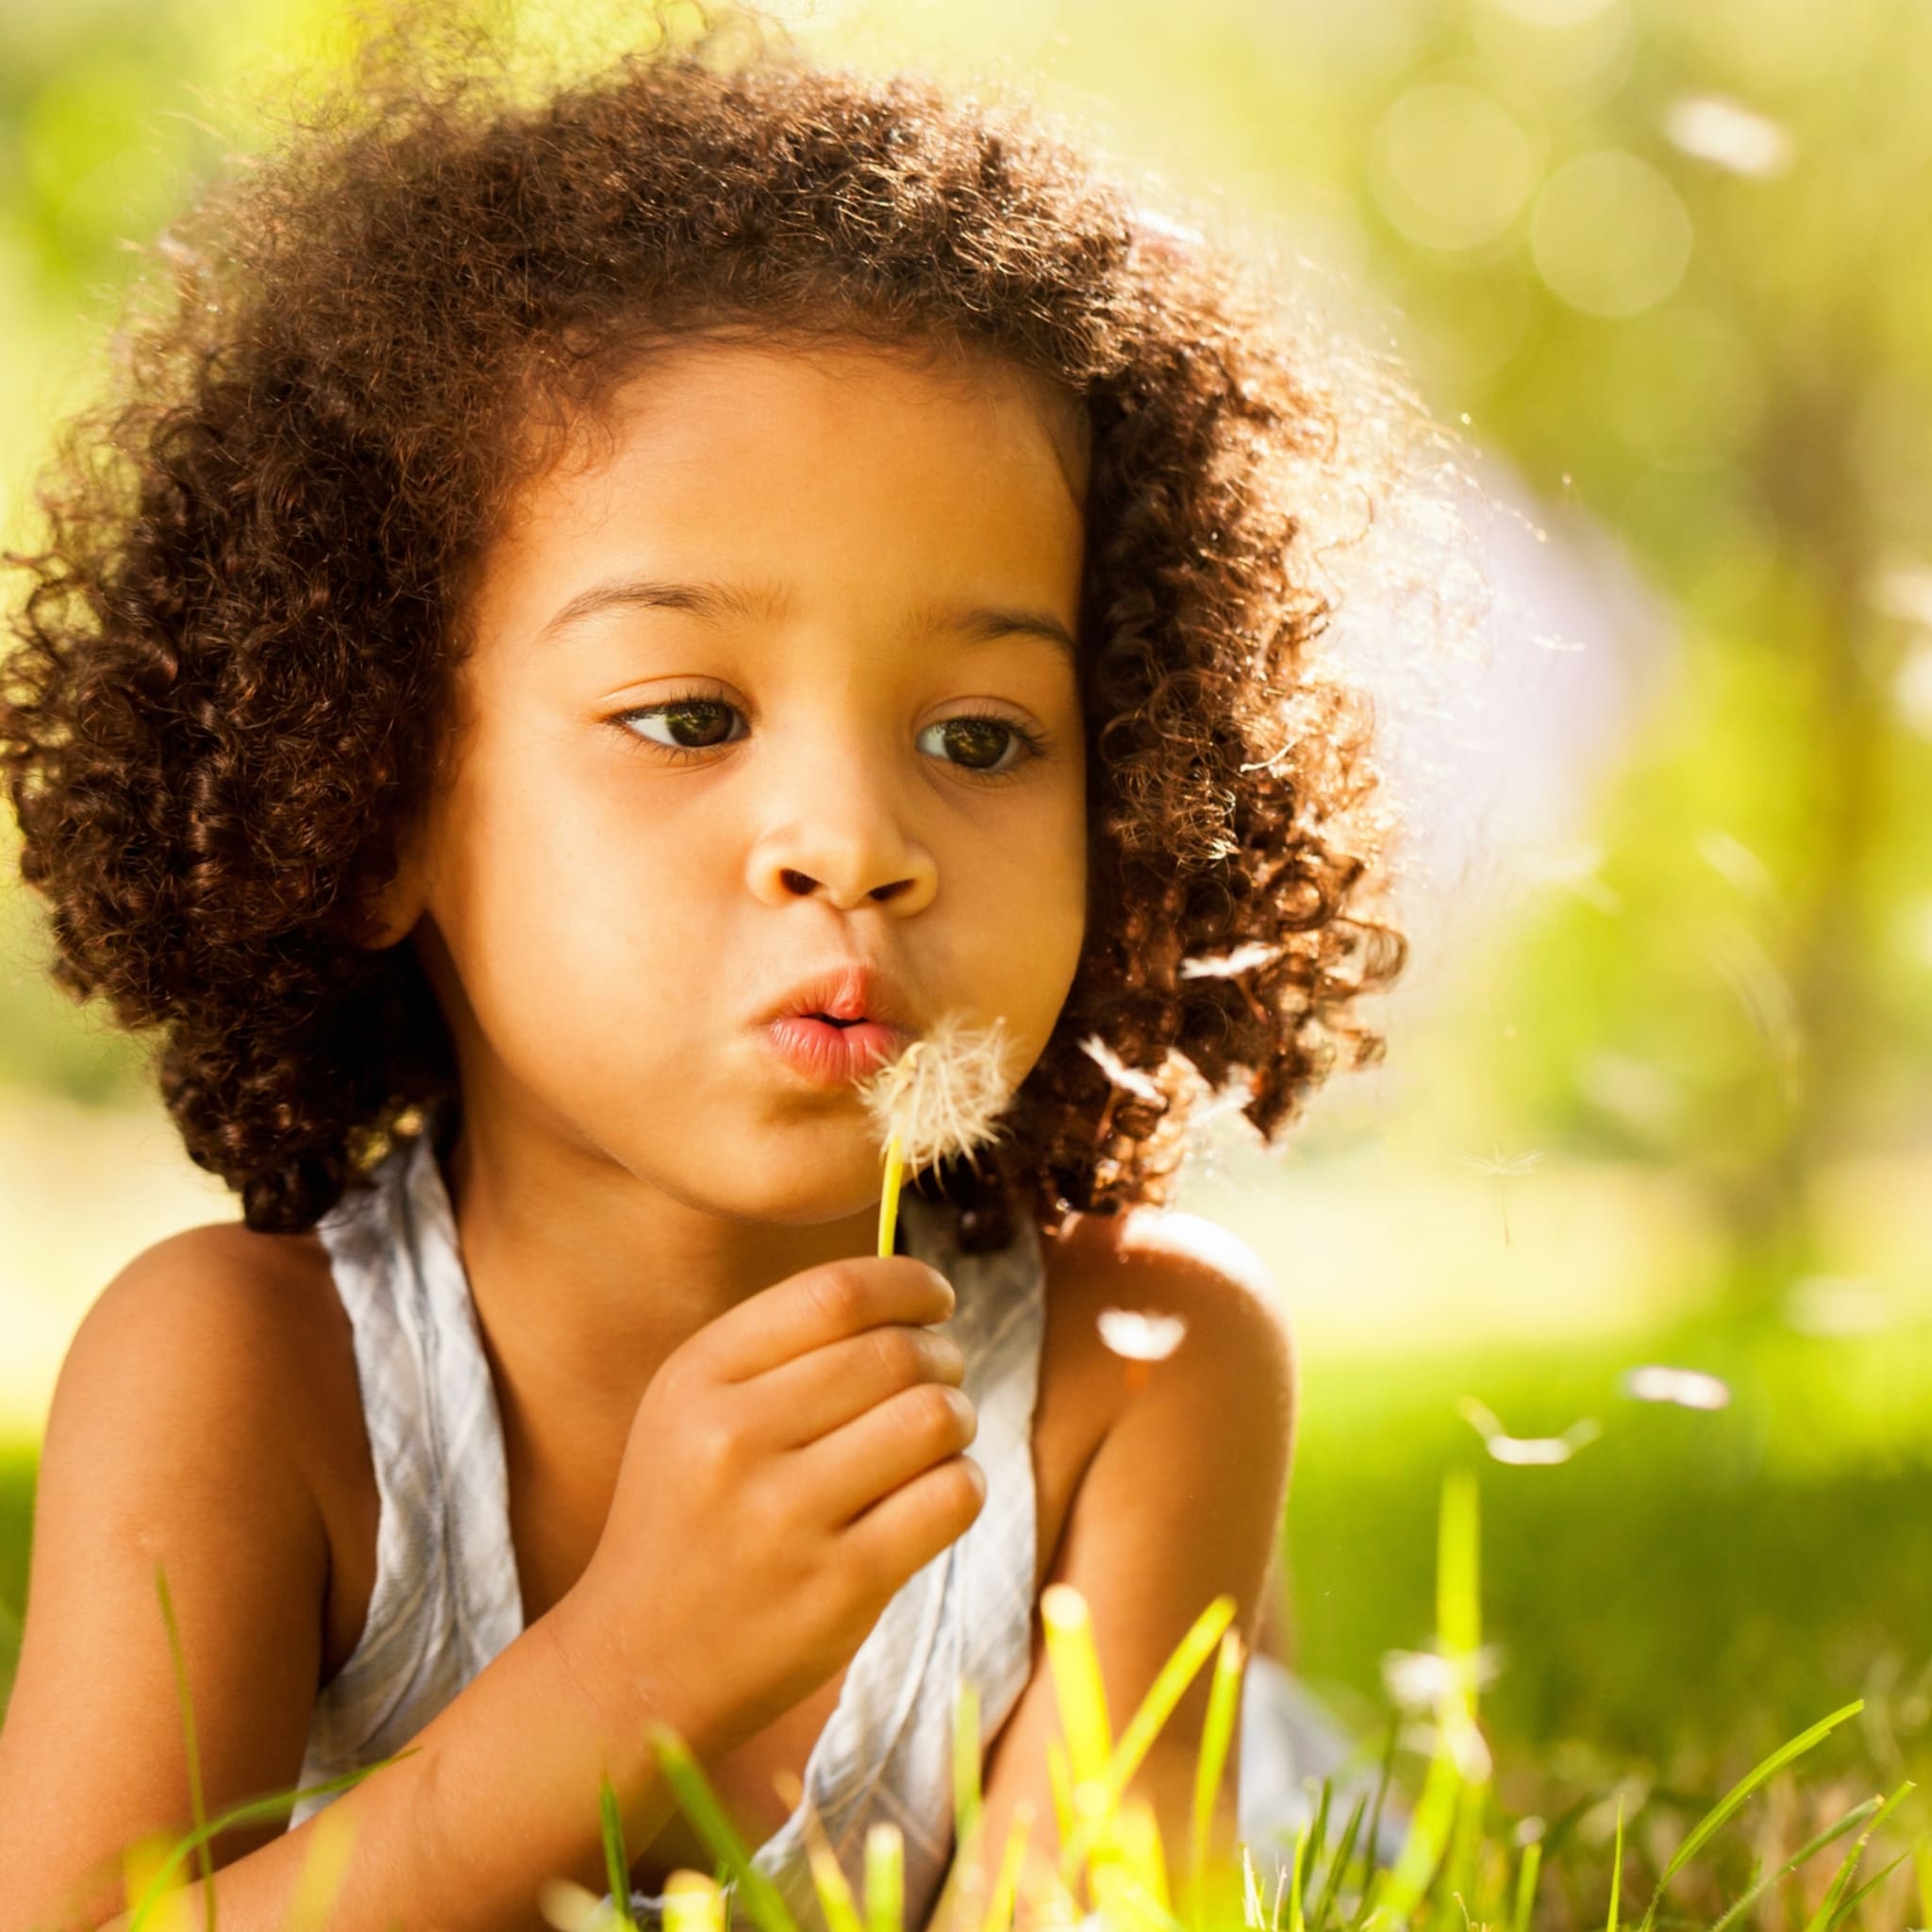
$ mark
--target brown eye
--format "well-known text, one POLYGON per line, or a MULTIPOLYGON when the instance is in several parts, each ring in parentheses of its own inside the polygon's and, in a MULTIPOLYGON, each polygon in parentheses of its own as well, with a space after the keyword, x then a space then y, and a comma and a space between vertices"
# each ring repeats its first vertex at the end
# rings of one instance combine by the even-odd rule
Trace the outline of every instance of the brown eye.
POLYGON ((669 734, 668 740, 644 729, 638 733, 648 741, 672 751, 706 749, 728 741, 731 718, 736 708, 721 700, 702 698, 681 698, 655 706, 629 710, 622 718, 625 724, 661 724, 669 734))
POLYGON ((928 727, 922 737, 936 733, 943 742, 946 760, 970 775, 1000 779, 1014 774, 1018 767, 1041 752, 1041 741, 1023 726, 992 715, 968 715, 949 719, 928 727))

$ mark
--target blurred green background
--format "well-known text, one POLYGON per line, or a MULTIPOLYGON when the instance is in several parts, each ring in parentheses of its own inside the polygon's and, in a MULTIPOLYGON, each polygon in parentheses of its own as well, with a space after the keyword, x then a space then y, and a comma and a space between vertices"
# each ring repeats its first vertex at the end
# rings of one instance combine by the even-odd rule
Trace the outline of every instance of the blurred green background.
MULTIPOLYGON (((1378 1723, 1385 1654, 1427 1643, 1437 1487, 1452 1459, 1483 1470, 1488 1614, 1502 1655, 1489 1717, 1556 1777, 1773 1744, 1857 1693, 1874 1700, 1846 1761, 1927 1772, 1932 1563, 1932 10, 1912 0, 1225 0, 1183 8, 1123 0, 906 2, 783 12, 827 58, 1015 78, 1159 193, 1249 225, 1307 302, 1407 364, 1432 412, 1462 436, 1460 496, 1497 591, 1477 652, 1423 668, 1398 614, 1342 625, 1377 691, 1411 828, 1398 903, 1417 940, 1408 985, 1386 1003, 1387 1065, 1339 1081, 1283 1151, 1265 1157, 1217 1124, 1182 1200, 1246 1238, 1273 1267, 1300 1334, 1302 1416, 1288 1539, 1298 1666, 1365 1726, 1378 1723), (1649 1365, 1719 1376, 1724 1407, 1638 1399, 1627 1377, 1649 1365), (1588 1417, 1602 1435, 1547 1462, 1481 1431, 1553 1440, 1588 1417)), ((308 62, 341 58, 351 26, 341 8, 252 0, 77 0, 0 15, 0 529, 31 536, 31 471, 58 412, 89 392, 134 254, 225 154, 264 140, 258 106, 308 62)), ((66 1340, 92 1294, 147 1241, 232 1208, 182 1158, 147 1088, 142 1054, 54 995, 9 848, 0 895, 0 1694, 24 1590, 33 1443, 66 1340)))

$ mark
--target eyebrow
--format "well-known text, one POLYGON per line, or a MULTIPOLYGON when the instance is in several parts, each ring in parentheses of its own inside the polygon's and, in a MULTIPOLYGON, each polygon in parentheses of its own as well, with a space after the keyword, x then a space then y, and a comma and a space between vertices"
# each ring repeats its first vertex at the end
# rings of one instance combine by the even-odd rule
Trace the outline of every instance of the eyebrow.
MULTIPOLYGON (((790 600, 778 590, 711 582, 679 583, 634 576, 608 580, 575 594, 546 621, 537 635, 541 641, 613 607, 678 609, 708 621, 783 616, 790 600)), ((1034 636, 1053 645, 1072 664, 1077 664, 1077 648, 1072 633, 1051 614, 1032 609, 986 607, 935 599, 914 608, 909 620, 915 630, 947 632, 965 641, 989 641, 1007 635, 1034 636)))

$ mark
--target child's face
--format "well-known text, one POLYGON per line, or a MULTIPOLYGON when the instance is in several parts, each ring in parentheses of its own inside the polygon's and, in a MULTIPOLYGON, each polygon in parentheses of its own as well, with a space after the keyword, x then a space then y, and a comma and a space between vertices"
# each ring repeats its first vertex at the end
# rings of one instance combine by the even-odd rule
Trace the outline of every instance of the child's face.
POLYGON ((1071 655, 1039 633, 946 620, 947 610, 1019 612, 1074 633, 1082 559, 1081 457, 1065 416, 1022 375, 991 362, 932 366, 858 346, 817 351, 688 342, 664 355, 615 399, 609 436, 527 490, 478 577, 452 772, 388 909, 414 933, 458 1038, 466 1118, 498 1146, 549 1140, 718 1213, 803 1224, 858 1212, 877 1196, 878 1151, 853 1087, 812 1085, 774 1053, 759 1021, 800 979, 861 957, 891 974, 922 1030, 949 1009, 978 1024, 1003 1015, 1020 1044, 1015 1075, 1037 1061, 1072 983, 1084 932, 1086 836, 1081 708, 1071 655), (704 611, 613 596, 583 608, 584 593, 643 579, 718 590, 704 611))

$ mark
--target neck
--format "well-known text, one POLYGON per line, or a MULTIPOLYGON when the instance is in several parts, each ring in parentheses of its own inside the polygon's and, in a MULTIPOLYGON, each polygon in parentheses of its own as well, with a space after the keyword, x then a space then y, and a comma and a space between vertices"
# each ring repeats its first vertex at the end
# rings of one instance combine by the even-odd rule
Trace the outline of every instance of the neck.
POLYGON ((639 1402, 663 1359, 704 1325, 791 1274, 830 1260, 876 1254, 878 1207, 836 1220, 800 1226, 727 1217, 655 1189, 615 1165, 541 1138, 517 1140, 513 1150, 497 1135, 463 1121, 441 1159, 462 1260, 497 1393, 511 1458, 575 1467, 587 1481, 612 1480, 639 1402))

